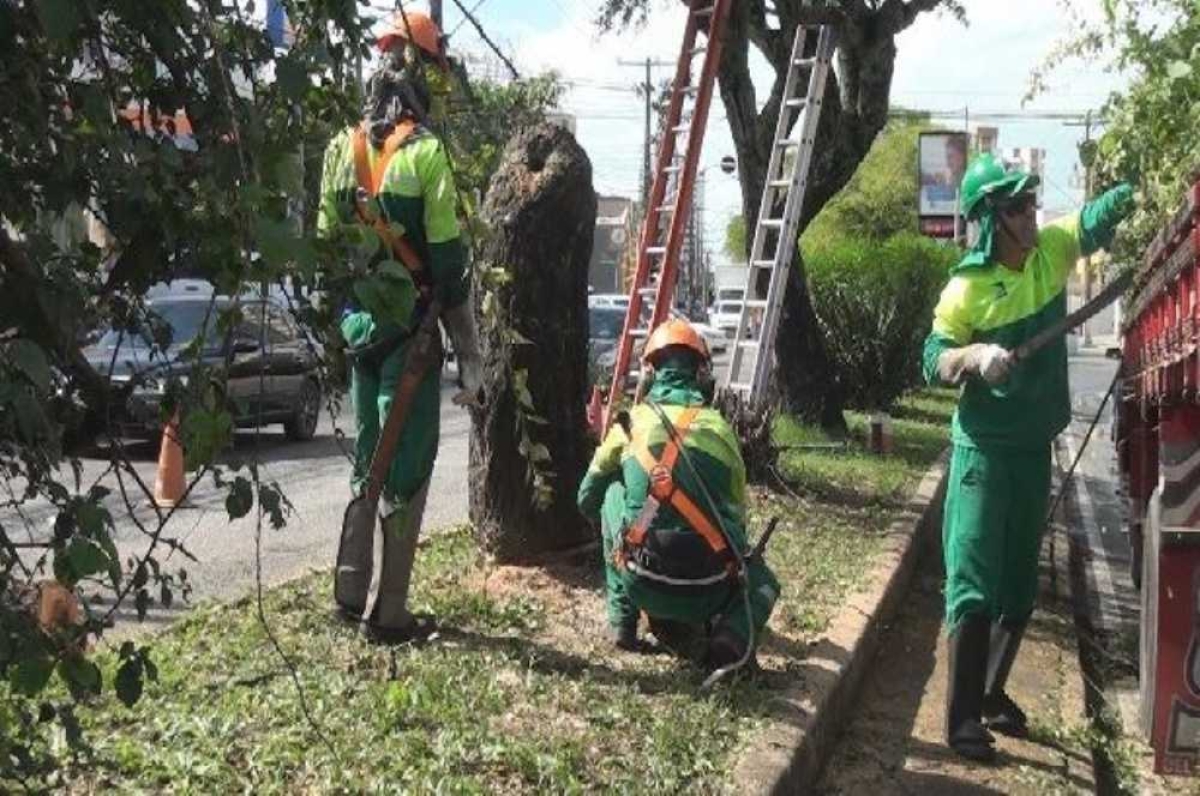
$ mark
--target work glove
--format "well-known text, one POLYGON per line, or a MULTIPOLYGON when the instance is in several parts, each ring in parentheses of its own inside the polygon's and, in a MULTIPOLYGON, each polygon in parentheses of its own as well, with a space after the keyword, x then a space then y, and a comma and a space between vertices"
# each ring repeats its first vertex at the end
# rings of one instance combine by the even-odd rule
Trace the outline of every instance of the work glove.
POLYGON ((995 386, 1005 381, 1010 374, 1013 364, 1012 353, 1000 346, 992 344, 972 344, 943 352, 938 359, 938 377, 944 382, 951 384, 960 384, 965 376, 971 374, 981 377, 991 386, 995 386))
POLYGON ((442 313, 441 320, 450 339, 457 359, 461 391, 452 398, 453 404, 461 406, 483 406, 483 364, 469 299, 442 313))

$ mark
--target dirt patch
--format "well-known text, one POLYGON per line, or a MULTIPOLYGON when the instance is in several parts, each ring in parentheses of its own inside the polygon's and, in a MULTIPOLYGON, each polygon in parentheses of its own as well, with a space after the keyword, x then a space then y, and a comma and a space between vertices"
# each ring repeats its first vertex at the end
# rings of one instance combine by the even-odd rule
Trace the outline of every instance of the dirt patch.
POLYGON ((1045 600, 1031 623, 1009 682, 1009 694, 1026 709, 1032 724, 1032 741, 998 737, 998 762, 993 765, 972 764, 955 756, 944 743, 944 711, 948 675, 946 642, 942 627, 940 551, 927 553, 906 605, 886 634, 880 654, 865 683, 856 715, 827 766, 819 791, 831 794, 889 793, 954 794, 1029 794, 1094 792, 1090 754, 1080 745, 1072 742, 1072 728, 1082 728, 1086 722, 1075 639, 1070 619, 1057 602, 1045 600))

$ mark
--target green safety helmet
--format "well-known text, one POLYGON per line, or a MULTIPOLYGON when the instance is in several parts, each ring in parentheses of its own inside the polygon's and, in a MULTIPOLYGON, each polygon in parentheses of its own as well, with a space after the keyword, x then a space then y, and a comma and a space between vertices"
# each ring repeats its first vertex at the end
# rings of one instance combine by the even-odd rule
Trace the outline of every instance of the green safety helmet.
POLYGON ((1016 169, 1007 169, 999 158, 991 153, 983 153, 972 160, 964 174, 960 189, 960 199, 962 211, 967 218, 976 219, 982 214, 987 205, 983 200, 992 196, 999 198, 1009 198, 1036 188, 1040 181, 1038 176, 1016 169))

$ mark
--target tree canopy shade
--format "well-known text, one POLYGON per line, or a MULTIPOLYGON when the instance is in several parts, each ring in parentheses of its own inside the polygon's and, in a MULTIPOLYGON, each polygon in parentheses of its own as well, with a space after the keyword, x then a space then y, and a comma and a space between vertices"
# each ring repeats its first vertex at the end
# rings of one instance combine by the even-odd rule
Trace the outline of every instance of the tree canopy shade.
MULTIPOLYGON (((897 35, 918 20, 921 15, 938 9, 965 19, 962 4, 951 0, 843 0, 823 3, 798 0, 749 0, 733 4, 719 76, 720 89, 738 159, 743 215, 747 229, 754 227, 784 87, 792 41, 797 25, 831 24, 837 27, 839 42, 835 73, 828 79, 801 221, 801 230, 849 179, 888 120, 897 35), (751 78, 749 55, 753 46, 775 71, 770 87, 755 86, 751 78), (766 90, 766 100, 759 111, 760 92, 766 90)), ((777 381, 783 406, 803 418, 830 426, 842 426, 842 405, 835 370, 819 330, 804 283, 802 260, 797 254, 797 278, 789 279, 777 348, 777 381)), ((646 16, 651 0, 605 0, 597 19, 604 30, 635 23, 646 16)))

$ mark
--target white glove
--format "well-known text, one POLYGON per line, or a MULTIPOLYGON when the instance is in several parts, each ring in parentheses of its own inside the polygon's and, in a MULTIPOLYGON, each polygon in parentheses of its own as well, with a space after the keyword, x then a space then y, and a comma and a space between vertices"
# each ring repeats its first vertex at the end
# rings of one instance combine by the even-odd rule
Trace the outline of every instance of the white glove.
POLYGON ((1013 364, 1013 358, 1011 352, 1000 346, 987 343, 979 353, 977 361, 978 374, 990 385, 995 386, 1005 381, 1010 374, 1013 364))

